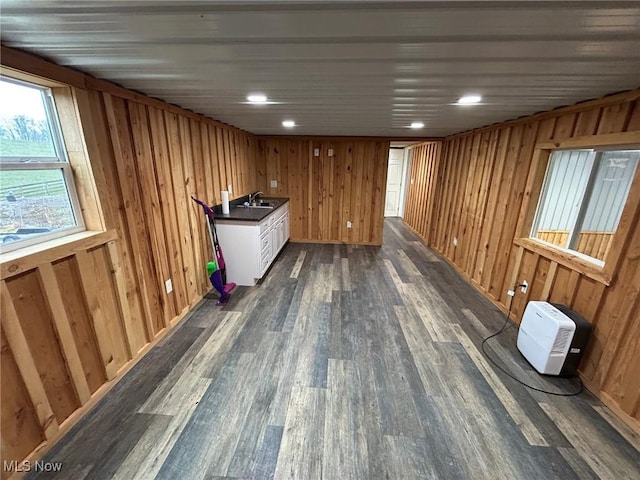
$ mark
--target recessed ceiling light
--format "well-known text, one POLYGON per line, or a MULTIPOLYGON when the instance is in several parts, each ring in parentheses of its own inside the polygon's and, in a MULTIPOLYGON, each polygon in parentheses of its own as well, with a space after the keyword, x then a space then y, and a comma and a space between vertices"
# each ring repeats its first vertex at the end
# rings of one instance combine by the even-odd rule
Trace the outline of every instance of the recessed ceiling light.
POLYGON ((415 129, 420 129, 424 127, 424 123, 422 122, 413 122, 412 124, 411 122, 410 128, 415 129))
POLYGON ((247 99, 250 103, 261 104, 267 103, 267 99, 266 95, 262 94, 251 94, 247 96, 247 99))
POLYGON ((291 120, 286 120, 282 122, 282 125, 287 128, 291 128, 296 126, 295 121, 291 120))
POLYGON ((480 102, 481 102, 482 98, 480 95, 467 95, 462 97, 458 100, 457 104, 462 105, 467 105, 476 104, 480 102))

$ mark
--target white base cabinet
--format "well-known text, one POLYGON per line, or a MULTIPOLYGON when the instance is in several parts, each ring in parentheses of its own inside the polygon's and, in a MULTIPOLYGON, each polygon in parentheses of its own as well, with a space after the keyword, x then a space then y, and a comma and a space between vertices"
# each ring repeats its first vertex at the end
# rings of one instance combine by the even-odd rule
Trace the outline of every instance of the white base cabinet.
POLYGON ((216 223, 219 240, 226 263, 227 282, 234 282, 239 285, 252 286, 256 284, 257 280, 261 279, 275 258, 289 239, 289 206, 288 202, 271 212, 266 218, 258 222, 217 219, 216 223))

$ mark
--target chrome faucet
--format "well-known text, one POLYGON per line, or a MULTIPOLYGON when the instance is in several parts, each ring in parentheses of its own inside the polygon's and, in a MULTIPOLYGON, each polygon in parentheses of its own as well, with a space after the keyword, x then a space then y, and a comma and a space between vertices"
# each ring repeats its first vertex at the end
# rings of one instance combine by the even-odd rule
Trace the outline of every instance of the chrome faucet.
POLYGON ((249 203, 255 202, 256 198, 260 195, 264 193, 260 191, 257 192, 253 194, 250 193, 248 197, 249 203))

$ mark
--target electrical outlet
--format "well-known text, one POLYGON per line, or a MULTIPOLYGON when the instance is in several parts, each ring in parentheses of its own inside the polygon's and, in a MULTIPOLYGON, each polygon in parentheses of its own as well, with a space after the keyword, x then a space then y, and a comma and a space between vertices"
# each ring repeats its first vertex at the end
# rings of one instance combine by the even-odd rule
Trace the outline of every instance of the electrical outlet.
POLYGON ((273 188, 277 188, 278 183, 277 180, 271 180, 270 183, 270 187, 273 188))
POLYGON ((453 242, 452 242, 454 246, 457 246, 458 245, 458 241, 457 237, 454 237, 453 240, 453 242))
POLYGON ((513 297, 515 296, 515 292, 512 290, 508 290, 507 293, 507 295, 513 297))
POLYGON ((165 282, 165 289, 167 294, 171 293, 173 290, 172 284, 172 280, 171 279, 167 279, 165 282))
POLYGON ((348 229, 352 228, 352 223, 351 221, 347 221, 346 224, 348 229))
POLYGON ((314 155, 315 157, 319 157, 320 155, 320 149, 318 148, 314 148, 314 155))
POLYGON ((528 288, 528 283, 525 279, 522 283, 521 281, 521 292, 525 294, 528 288))
POLYGON ((334 150, 330 148, 329 150, 328 148, 328 156, 331 157, 334 155, 334 150))
POLYGON ((232 195, 233 191, 232 190, 233 188, 231 184, 230 185, 229 183, 228 188, 229 195, 232 195))

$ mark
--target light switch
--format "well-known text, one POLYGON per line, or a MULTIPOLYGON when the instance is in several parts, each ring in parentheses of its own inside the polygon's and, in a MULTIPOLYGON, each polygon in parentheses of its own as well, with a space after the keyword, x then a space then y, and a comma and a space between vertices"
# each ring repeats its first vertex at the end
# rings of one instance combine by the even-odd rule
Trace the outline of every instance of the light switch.
POLYGON ((331 157, 334 155, 334 150, 330 148, 329 150, 328 148, 328 156, 331 157))
POLYGON ((315 148, 314 151, 314 156, 318 157, 319 155, 320 157, 320 150, 319 148, 315 148))
POLYGON ((171 279, 167 279, 165 282, 165 289, 167 294, 171 293, 173 290, 172 284, 172 280, 171 279))
POLYGON ((270 183, 270 187, 273 188, 277 188, 278 183, 277 180, 271 180, 270 183))

